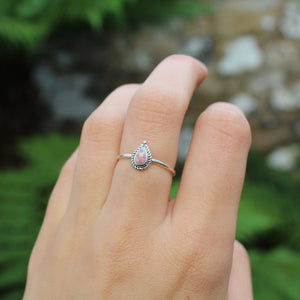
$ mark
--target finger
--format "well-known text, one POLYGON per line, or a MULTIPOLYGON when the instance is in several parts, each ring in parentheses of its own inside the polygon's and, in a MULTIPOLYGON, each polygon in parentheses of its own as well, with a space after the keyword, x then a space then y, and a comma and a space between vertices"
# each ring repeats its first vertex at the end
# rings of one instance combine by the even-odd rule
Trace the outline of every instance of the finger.
MULTIPOLYGON (((145 139, 150 149, 153 158, 162 161, 173 168, 176 161, 179 135, 184 115, 195 89, 207 75, 207 71, 203 64, 191 57, 180 55, 174 55, 160 63, 136 93, 130 105, 121 144, 121 153, 132 153, 145 139)), ((131 165, 129 160, 124 159, 118 162, 113 180, 112 187, 109 199, 113 205, 134 212, 139 218, 143 216, 155 222, 161 219, 166 214, 168 198, 173 174, 154 164, 144 171, 137 171, 131 165), (156 212, 156 221, 153 217, 152 212, 156 212), (123 194, 120 200, 119 194, 123 194)))
POLYGON ((229 282, 228 297, 229 300, 253 300, 253 295, 251 275, 251 269, 248 255, 246 250, 237 240, 234 244, 233 259, 231 273, 229 282))
POLYGON ((110 186, 116 162, 116 158, 119 151, 121 137, 129 103, 139 85, 132 84, 123 86, 114 91, 91 115, 86 121, 83 127, 80 144, 71 197, 68 208, 70 215, 77 223, 82 225, 92 219, 98 213, 106 199, 110 186))
POLYGON ((249 124, 240 110, 233 105, 226 103, 216 103, 207 108, 200 116, 196 123, 194 133, 182 176, 181 182, 175 203, 172 219, 178 226, 186 230, 195 232, 195 238, 200 239, 201 244, 207 244, 212 247, 212 251, 219 251, 224 252, 224 248, 231 252, 235 236, 235 231, 238 207, 244 179, 247 157, 251 141, 251 134, 249 124))

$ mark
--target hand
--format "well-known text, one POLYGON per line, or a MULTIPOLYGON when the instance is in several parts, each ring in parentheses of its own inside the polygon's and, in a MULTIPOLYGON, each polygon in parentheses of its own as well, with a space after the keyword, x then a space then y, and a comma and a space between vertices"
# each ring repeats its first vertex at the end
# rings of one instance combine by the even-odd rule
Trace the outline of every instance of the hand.
POLYGON ((247 156, 251 141, 250 129, 247 120, 239 109, 232 105, 223 103, 211 105, 198 118, 182 176, 179 190, 175 200, 169 200, 172 174, 154 163, 145 171, 137 171, 132 167, 129 159, 115 160, 120 153, 131 153, 146 139, 154 158, 161 160, 173 168, 176 161, 179 135, 183 119, 194 90, 207 77, 207 71, 203 64, 187 56, 175 55, 163 60, 142 85, 125 85, 114 91, 85 122, 79 147, 65 164, 50 198, 44 221, 30 259, 27 282, 24 299, 36 300, 53 299, 206 299, 252 300, 250 270, 247 255, 243 247, 234 241, 239 200, 243 184, 247 156))

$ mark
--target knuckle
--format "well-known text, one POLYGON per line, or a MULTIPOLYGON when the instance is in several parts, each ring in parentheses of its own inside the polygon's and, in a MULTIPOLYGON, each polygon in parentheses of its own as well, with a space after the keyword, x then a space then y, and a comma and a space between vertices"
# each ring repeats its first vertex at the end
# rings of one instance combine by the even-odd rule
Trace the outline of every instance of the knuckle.
POLYGON ((115 224, 113 229, 110 232, 109 236, 104 233, 101 244, 103 248, 104 256, 110 261, 117 264, 121 262, 124 264, 127 261, 133 264, 140 256, 138 252, 141 247, 138 236, 139 236, 138 230, 134 223, 126 223, 120 222, 120 224, 115 224))
POLYGON ((221 138, 224 142, 228 141, 240 144, 246 144, 249 148, 251 144, 251 131, 250 126, 246 118, 242 112, 239 108, 231 104, 227 103, 216 103, 207 108, 200 116, 197 121, 196 127, 200 126, 204 123, 214 130, 218 137, 221 138))
POLYGON ((190 289, 196 291, 204 287, 212 291, 216 290, 224 280, 225 277, 229 270, 228 266, 224 264, 224 260, 210 254, 208 250, 200 244, 196 247, 194 242, 190 239, 186 239, 184 242, 180 243, 181 247, 175 245, 173 248, 170 261, 172 261, 175 268, 182 278, 183 276, 187 282, 189 282, 190 289))
POLYGON ((140 121, 147 123, 153 124, 166 125, 177 120, 182 108, 179 101, 178 96, 174 91, 171 91, 165 88, 142 87, 137 94, 132 104, 132 111, 136 118, 140 121))
POLYGON ((101 140, 105 139, 105 137, 109 138, 124 122, 124 116, 117 109, 108 109, 104 111, 101 110, 97 111, 97 110, 89 116, 89 117, 85 122, 83 126, 82 134, 82 138, 97 142, 101 140))
POLYGON ((213 290, 217 288, 229 272, 231 263, 229 254, 223 251, 224 247, 220 243, 214 236, 211 240, 206 237, 211 235, 207 228, 201 229, 197 226, 183 226, 183 229, 177 228, 175 240, 181 240, 180 245, 174 245, 175 250, 176 260, 180 262, 183 268, 180 272, 190 279, 198 279, 198 282, 213 290), (199 270, 201 270, 201 274, 199 274, 199 270))
POLYGON ((138 240, 135 234, 135 230, 132 225, 123 225, 122 227, 120 221, 115 224, 107 225, 109 229, 109 235, 107 230, 99 232, 101 233, 92 239, 93 244, 89 249, 88 255, 94 263, 94 267, 99 270, 103 270, 106 279, 111 280, 115 283, 117 279, 122 281, 130 279, 139 267, 141 261, 145 259, 143 256, 142 244, 138 240))
POLYGON ((218 258, 215 258, 215 260, 206 261, 203 266, 204 274, 205 274, 202 279, 203 285, 207 287, 207 289, 212 291, 219 290, 220 286, 224 285, 224 280, 229 276, 230 272, 230 267, 231 267, 230 263, 225 262, 227 263, 222 262, 222 265, 219 261, 218 263, 218 258))
POLYGON ((123 95, 124 91, 126 94, 126 92, 131 93, 135 92, 140 86, 139 84, 131 83, 127 84, 124 84, 115 89, 114 93, 119 93, 123 95))
POLYGON ((199 246, 201 242, 198 237, 199 233, 199 229, 197 235, 194 230, 184 229, 179 227, 175 233, 174 240, 176 241, 180 240, 181 242, 180 244, 176 243, 172 245, 169 256, 173 257, 175 262, 177 262, 179 266, 190 271, 194 269, 201 269, 201 265, 204 261, 205 256, 206 254, 205 249, 199 246))

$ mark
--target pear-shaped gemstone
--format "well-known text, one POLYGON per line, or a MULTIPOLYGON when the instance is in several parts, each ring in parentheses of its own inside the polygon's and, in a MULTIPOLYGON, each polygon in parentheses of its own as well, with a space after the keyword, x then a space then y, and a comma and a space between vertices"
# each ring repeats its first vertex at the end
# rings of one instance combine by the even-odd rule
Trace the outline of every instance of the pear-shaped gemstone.
POLYGON ((145 164, 147 162, 148 156, 146 149, 143 145, 136 153, 134 157, 134 163, 139 166, 141 166, 145 164))

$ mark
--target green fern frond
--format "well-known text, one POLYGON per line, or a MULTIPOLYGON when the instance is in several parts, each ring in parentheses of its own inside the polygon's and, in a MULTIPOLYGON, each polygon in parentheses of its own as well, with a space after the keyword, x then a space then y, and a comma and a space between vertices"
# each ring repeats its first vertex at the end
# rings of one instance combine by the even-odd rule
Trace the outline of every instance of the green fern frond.
POLYGON ((92 29, 97 30, 101 29, 105 19, 109 19, 113 22, 123 26, 125 22, 149 21, 160 19, 165 19, 171 16, 180 15, 192 16, 211 11, 211 5, 204 4, 196 0, 190 0, 186 1, 178 0, 173 1, 168 0, 164 1, 152 0, 111 0, 107 1, 99 0, 22 0, 18 1, 0 1, 0 39, 5 42, 31 50, 35 49, 40 42, 56 30, 62 24, 75 24, 88 23, 92 29))
POLYGON ((27 265, 30 253, 39 230, 50 192, 56 180, 60 169, 64 162, 77 146, 79 139, 72 137, 64 137, 54 134, 43 138, 37 137, 27 141, 23 141, 20 146, 21 153, 26 158, 28 163, 25 168, 17 170, 9 170, 0 173, 0 241, 0 267, 1 271, 0 282, 0 291, 1 299, 21 299, 16 296, 22 294, 25 283, 27 265))

